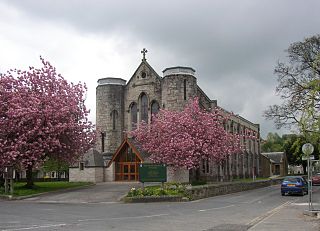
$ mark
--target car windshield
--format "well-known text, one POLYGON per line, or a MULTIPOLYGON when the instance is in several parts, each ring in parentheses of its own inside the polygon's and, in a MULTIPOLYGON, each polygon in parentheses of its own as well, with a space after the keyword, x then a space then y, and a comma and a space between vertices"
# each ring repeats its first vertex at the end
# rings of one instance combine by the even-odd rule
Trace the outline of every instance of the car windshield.
POLYGON ((300 182, 300 179, 292 177, 288 177, 283 180, 291 183, 295 183, 300 182))

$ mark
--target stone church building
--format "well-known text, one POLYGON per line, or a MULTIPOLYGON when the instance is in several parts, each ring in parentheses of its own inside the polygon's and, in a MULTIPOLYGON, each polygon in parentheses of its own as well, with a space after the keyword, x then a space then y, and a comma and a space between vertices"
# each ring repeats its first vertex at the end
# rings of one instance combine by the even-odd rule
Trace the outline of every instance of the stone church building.
MULTIPOLYGON (((143 59, 129 81, 119 78, 103 78, 98 80, 98 85, 96 89, 96 119, 97 141, 95 150, 85 154, 79 165, 70 168, 70 181, 91 181, 95 182, 112 181, 137 181, 139 176, 138 167, 139 163, 148 161, 148 155, 140 150, 138 145, 131 139, 126 137, 124 131, 130 131, 135 128, 136 124, 143 120, 150 123, 152 115, 158 112, 162 108, 170 110, 182 110, 191 98, 198 96, 201 107, 208 110, 219 106, 216 100, 212 100, 205 94, 197 83, 196 71, 192 68, 179 66, 165 68, 161 76, 150 66, 145 57, 147 51, 143 48, 143 59), (97 164, 93 159, 99 160, 97 164), (91 157, 94 152, 95 158, 91 157)), ((220 165, 213 162, 204 161, 198 171, 179 170, 175 171, 168 169, 168 181, 188 181, 193 179, 196 174, 205 180, 212 181, 229 180, 233 178, 252 177, 260 175, 260 152, 259 125, 251 122, 237 115, 232 115, 229 123, 225 125, 225 129, 235 133, 250 135, 256 135, 258 139, 243 138, 241 142, 246 147, 244 152, 231 156, 220 165)))

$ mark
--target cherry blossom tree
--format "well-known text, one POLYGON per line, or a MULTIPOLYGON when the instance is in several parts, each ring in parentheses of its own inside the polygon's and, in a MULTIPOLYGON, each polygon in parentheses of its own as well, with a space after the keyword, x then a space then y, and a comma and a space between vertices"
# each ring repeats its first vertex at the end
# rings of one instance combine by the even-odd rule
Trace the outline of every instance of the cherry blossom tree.
POLYGON ((56 70, 51 64, 40 57, 43 67, 38 69, 30 66, 29 70, 25 71, 14 69, 0 75, 0 167, 6 165, 15 165, 27 169, 27 187, 33 187, 32 170, 33 168, 42 164, 46 159, 51 158, 64 161, 70 163, 76 160, 93 145, 95 138, 94 125, 87 119, 89 112, 84 103, 86 91, 86 84, 78 83, 79 84, 68 83, 56 70))
POLYGON ((176 168, 181 168, 194 169, 198 168, 202 160, 212 160, 218 162, 225 160, 229 155, 240 152, 242 150, 240 142, 240 135, 229 133, 224 128, 224 124, 231 118, 228 114, 217 107, 210 111, 202 110, 199 105, 197 97, 189 102, 183 111, 171 111, 163 109, 157 115, 153 117, 151 125, 144 122, 139 124, 138 128, 130 133, 141 146, 142 150, 148 152, 152 161, 156 163, 165 163, 176 168))

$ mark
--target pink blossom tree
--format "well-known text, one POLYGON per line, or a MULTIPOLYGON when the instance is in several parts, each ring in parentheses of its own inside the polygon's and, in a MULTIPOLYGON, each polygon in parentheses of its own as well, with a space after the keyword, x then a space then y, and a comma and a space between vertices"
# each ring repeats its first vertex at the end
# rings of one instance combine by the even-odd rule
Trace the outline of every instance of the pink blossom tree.
POLYGON ((32 170, 35 166, 40 166, 43 162, 49 158, 66 161, 70 164, 77 159, 92 146, 95 140, 94 125, 87 119, 89 112, 84 104, 86 89, 85 84, 79 83, 78 84, 68 83, 56 70, 51 64, 40 57, 43 67, 39 69, 30 66, 28 71, 23 71, 14 69, 0 75, 0 167, 6 165, 15 165, 27 169, 27 187, 33 187, 32 170))
POLYGON ((220 163, 230 155, 241 151, 240 135, 230 133, 224 129, 224 124, 229 120, 231 115, 227 114, 217 107, 209 111, 204 110, 200 108, 197 97, 189 102, 183 111, 177 111, 161 110, 157 115, 152 118, 152 122, 150 125, 143 122, 139 124, 138 128, 130 133, 140 144, 142 149, 150 154, 150 159, 156 163, 165 163, 176 168, 194 169, 198 168, 202 160, 212 160, 220 163))

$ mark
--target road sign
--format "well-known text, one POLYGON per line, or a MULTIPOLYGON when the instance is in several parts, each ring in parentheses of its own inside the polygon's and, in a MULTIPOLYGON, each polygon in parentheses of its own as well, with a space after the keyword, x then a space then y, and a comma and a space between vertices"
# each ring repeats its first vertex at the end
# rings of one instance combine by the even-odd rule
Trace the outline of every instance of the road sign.
MULTIPOLYGON (((302 155, 302 160, 308 160, 308 156, 304 155, 303 157, 302 155)), ((314 160, 315 159, 314 155, 311 155, 309 156, 310 160, 314 160)))
POLYGON ((307 143, 303 145, 302 148, 302 152, 306 155, 308 156, 309 155, 313 153, 314 149, 313 145, 309 143, 307 143))

